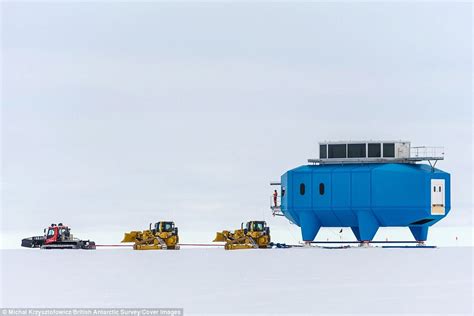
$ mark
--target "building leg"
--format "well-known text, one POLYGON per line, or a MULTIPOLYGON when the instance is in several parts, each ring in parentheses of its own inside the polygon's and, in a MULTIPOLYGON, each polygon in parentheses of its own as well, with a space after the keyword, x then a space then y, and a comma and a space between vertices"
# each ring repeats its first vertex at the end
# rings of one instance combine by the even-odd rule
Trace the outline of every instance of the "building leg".
POLYGON ((302 233, 302 238, 305 242, 314 240, 321 226, 320 222, 316 216, 313 212, 302 212, 299 217, 300 221, 300 225, 302 233))
POLYGON ((358 225, 359 236, 358 241, 372 241, 379 227, 378 221, 373 214, 369 211, 361 211, 357 213, 358 225))
POLYGON ((421 243, 427 240, 428 230, 429 227, 427 226, 409 226, 410 230, 415 240, 421 243))

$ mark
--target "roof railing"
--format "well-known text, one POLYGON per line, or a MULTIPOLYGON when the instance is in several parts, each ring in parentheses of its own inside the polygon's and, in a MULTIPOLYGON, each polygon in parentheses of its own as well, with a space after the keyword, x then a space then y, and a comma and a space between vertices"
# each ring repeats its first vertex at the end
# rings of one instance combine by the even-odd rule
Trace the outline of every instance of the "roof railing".
POLYGON ((433 160, 443 160, 445 154, 444 147, 436 147, 422 146, 418 146, 416 147, 411 147, 410 150, 410 158, 412 159, 433 160))

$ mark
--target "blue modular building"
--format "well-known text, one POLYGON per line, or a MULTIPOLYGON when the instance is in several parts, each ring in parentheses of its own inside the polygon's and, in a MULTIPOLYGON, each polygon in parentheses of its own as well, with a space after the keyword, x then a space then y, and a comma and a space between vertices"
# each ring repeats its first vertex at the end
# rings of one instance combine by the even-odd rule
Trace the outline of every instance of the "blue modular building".
POLYGON ((371 241, 380 227, 408 227, 416 240, 421 242, 427 240, 428 228, 446 216, 450 210, 450 174, 435 168, 436 162, 443 159, 443 148, 411 147, 410 142, 404 141, 390 142, 384 141, 372 142, 327 142, 319 144, 320 152, 320 159, 310 159, 308 164, 288 171, 281 176, 280 204, 272 205, 274 212, 279 212, 301 228, 303 241, 313 241, 321 227, 350 227, 357 239, 362 242, 371 241), (419 163, 426 160, 429 164, 419 163))

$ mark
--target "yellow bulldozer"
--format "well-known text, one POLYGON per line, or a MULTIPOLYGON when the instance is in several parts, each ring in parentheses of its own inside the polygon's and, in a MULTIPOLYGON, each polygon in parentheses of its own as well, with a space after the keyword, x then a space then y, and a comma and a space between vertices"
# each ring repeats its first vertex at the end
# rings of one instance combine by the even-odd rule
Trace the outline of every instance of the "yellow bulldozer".
POLYGON ((241 224, 241 228, 234 231, 233 232, 225 230, 221 232, 217 232, 216 237, 212 242, 225 242, 224 248, 227 250, 261 248, 269 248, 270 240, 270 229, 267 225, 265 221, 250 221, 246 223, 245 228, 243 223, 241 224))
POLYGON ((133 248, 136 250, 179 250, 179 242, 178 229, 172 221, 159 221, 152 226, 151 222, 148 230, 140 231, 132 231, 128 233, 125 233, 122 243, 129 242, 134 242, 133 248))

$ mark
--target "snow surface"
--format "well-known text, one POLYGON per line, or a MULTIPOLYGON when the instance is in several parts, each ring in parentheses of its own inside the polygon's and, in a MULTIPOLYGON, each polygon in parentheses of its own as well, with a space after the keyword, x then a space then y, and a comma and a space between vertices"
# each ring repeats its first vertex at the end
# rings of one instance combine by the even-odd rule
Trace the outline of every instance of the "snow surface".
POLYGON ((177 251, 133 251, 129 249, 99 249, 95 251, 26 249, 22 250, 1 250, 1 307, 183 307, 185 314, 257 314, 386 313, 458 313, 472 315, 473 309, 472 255, 473 247, 454 247, 434 249, 400 249, 360 248, 331 250, 314 248, 226 251, 220 248, 184 249, 177 251))

